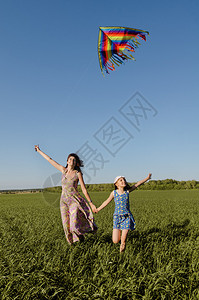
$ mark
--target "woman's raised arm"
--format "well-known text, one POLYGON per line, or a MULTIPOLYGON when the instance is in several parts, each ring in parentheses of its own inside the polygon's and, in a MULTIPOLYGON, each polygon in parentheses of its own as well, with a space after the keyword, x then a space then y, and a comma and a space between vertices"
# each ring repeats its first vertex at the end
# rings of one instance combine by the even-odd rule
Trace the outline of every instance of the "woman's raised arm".
POLYGON ((65 171, 65 167, 59 164, 46 154, 42 151, 40 149, 38 145, 35 145, 35 151, 39 153, 41 155, 53 166, 58 170, 63 173, 65 171))

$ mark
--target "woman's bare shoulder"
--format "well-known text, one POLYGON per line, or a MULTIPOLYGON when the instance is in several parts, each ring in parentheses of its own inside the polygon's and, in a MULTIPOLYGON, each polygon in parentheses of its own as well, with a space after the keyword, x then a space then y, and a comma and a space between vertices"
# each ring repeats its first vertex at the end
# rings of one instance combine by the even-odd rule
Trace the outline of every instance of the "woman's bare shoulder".
POLYGON ((63 166, 62 167, 62 174, 66 174, 67 172, 67 168, 63 166))

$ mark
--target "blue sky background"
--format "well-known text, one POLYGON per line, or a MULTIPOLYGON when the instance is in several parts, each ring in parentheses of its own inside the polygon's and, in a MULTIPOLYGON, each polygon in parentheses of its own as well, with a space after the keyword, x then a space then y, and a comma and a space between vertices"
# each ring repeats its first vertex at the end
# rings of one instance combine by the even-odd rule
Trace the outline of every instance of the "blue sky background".
MULTIPOLYGON (((199 37, 198 33, 199 25, 198 13, 199 9, 199 2, 195 0, 187 1, 123 1, 61 1, 44 0, 40 1, 10 0, 0 2, 0 34, 1 38, 0 57, 0 134, 1 138, 0 157, 0 189, 33 188, 42 187, 48 177, 58 172, 34 150, 34 145, 39 144, 41 149, 61 164, 65 165, 68 153, 78 151, 87 140, 108 162, 95 173, 90 172, 92 183, 111 182, 118 175, 122 174, 131 182, 144 178, 149 172, 153 172, 153 179, 199 180, 198 164, 199 142, 198 136, 199 120, 199 73, 199 37), (126 26, 150 31, 150 35, 135 53, 136 62, 129 61, 109 75, 102 76, 98 62, 97 45, 99 26, 126 26), (120 149, 114 157, 94 139, 94 134, 113 116, 135 137, 120 149), (118 110, 137 91, 158 111, 156 116, 150 116, 140 125, 140 132, 136 131, 120 114, 118 110)), ((85 168, 85 173, 90 171, 85 168)))

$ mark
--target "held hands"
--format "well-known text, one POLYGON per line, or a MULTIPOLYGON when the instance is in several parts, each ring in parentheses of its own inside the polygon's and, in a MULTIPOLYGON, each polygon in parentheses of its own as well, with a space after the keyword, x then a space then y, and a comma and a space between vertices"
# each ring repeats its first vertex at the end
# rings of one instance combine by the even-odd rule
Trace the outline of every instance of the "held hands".
POLYGON ((91 202, 90 205, 93 212, 93 213, 97 213, 98 211, 95 205, 91 202))
POLYGON ((99 211, 99 206, 97 209, 96 207, 96 212, 94 213, 99 213, 100 209, 99 211))

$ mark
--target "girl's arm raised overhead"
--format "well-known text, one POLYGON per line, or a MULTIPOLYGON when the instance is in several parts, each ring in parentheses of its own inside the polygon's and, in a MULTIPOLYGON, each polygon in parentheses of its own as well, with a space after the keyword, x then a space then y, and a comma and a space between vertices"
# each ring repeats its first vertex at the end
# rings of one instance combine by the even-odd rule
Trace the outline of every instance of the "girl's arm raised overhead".
POLYGON ((137 183, 130 187, 129 192, 133 191, 134 190, 138 187, 143 184, 147 181, 151 179, 152 174, 150 172, 149 174, 146 178, 142 180, 137 182, 137 183))
POLYGON ((42 151, 40 149, 38 145, 35 145, 35 151, 39 153, 41 155, 52 165, 61 172, 63 173, 65 171, 65 167, 59 164, 46 154, 42 151))
POLYGON ((97 212, 98 212, 108 205, 113 199, 114 197, 113 190, 107 200, 104 201, 98 209, 97 207, 97 212))

